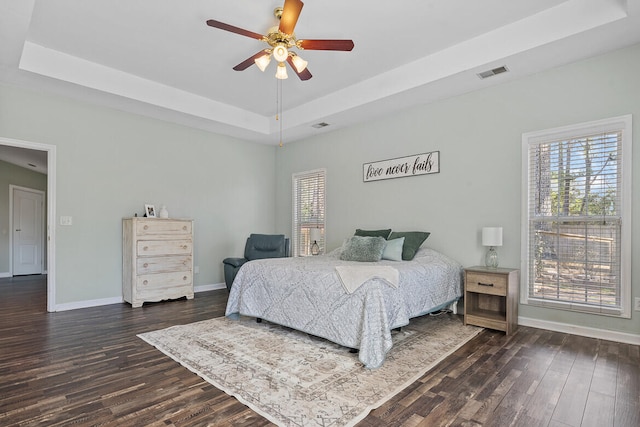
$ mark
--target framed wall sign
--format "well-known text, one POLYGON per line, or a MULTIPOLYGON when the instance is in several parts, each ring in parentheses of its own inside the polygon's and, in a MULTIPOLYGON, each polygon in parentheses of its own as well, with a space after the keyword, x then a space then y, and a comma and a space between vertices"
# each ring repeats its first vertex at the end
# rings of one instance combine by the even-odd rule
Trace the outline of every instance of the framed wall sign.
POLYGON ((404 157, 363 164, 363 181, 367 182, 387 179, 438 173, 440 172, 439 167, 439 150, 431 152, 404 157))

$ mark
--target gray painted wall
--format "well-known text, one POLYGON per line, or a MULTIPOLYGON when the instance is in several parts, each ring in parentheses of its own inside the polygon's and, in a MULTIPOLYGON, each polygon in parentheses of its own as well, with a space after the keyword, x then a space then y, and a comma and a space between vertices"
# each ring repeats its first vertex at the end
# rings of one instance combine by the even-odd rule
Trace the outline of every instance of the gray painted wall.
MULTIPOLYGON (((291 173, 320 168, 327 168, 327 248, 334 249, 357 228, 392 228, 397 231, 424 230, 432 233, 425 244, 457 259, 465 266, 482 264, 485 249, 481 246, 480 231, 483 226, 503 226, 504 244, 498 250, 502 267, 520 267, 521 193, 521 143, 522 133, 633 113, 635 121, 633 164, 635 169, 633 184, 635 195, 640 187, 640 83, 640 44, 633 47, 457 97, 410 109, 398 114, 353 127, 323 134, 299 143, 287 145, 277 151, 277 230, 291 234, 291 173), (441 172, 437 174, 362 183, 362 163, 407 156, 431 151, 440 151, 441 172)), ((640 312, 632 312, 632 320, 581 314, 520 305, 520 315, 525 317, 637 334, 640 330, 640 312)), ((640 249, 640 198, 633 199, 633 259, 637 260, 640 249)), ((633 296, 640 297, 640 263, 635 262, 632 273, 633 296)))
MULTIPOLYGON (((171 216, 195 218, 195 263, 201 268, 195 285, 222 283, 222 258, 241 254, 247 233, 279 231, 291 235, 291 173, 318 168, 327 168, 327 247, 335 248, 357 228, 391 227, 396 230, 427 230, 433 233, 425 243, 469 265, 481 264, 484 251, 479 236, 481 227, 495 224, 504 227, 504 244, 499 250, 502 266, 520 266, 521 133, 632 113, 635 121, 633 165, 640 168, 638 119, 640 111, 640 45, 451 99, 409 109, 399 114, 276 148, 250 143, 52 95, 45 95, 18 88, 0 86, 0 136, 57 146, 57 216, 73 215, 73 227, 57 226, 57 304, 121 296, 121 218, 142 211, 143 203, 166 204, 171 216), (441 174, 362 183, 362 163, 440 150, 441 174)), ((521 316, 637 334, 640 329, 640 312, 628 320, 520 306, 521 316)), ((633 259, 640 249, 640 201, 633 199, 633 259)), ((633 297, 640 296, 640 265, 637 261, 632 273, 633 297)), ((640 188, 640 173, 634 174, 634 189, 640 188)))
POLYGON ((93 106, 58 96, 41 94, 13 87, 0 86, 0 137, 55 145, 57 157, 56 280, 56 304, 115 298, 122 296, 122 218, 143 213, 143 204, 166 205, 171 217, 194 218, 195 237, 194 260, 201 272, 195 276, 195 286, 223 283, 222 258, 242 255, 246 236, 251 232, 274 232, 275 198, 274 181, 275 147, 251 143, 110 109, 93 106), (73 226, 59 226, 59 216, 73 216, 73 226))

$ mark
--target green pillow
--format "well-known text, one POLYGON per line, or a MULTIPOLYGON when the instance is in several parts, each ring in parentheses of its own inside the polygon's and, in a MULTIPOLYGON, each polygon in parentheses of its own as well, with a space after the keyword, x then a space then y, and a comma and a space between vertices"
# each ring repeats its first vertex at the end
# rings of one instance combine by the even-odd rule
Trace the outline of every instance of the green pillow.
POLYGON ((396 261, 402 261, 403 245, 405 240, 404 236, 396 239, 388 240, 385 247, 382 255, 382 259, 396 261))
POLYGON ((389 239, 396 239, 401 237, 405 237, 402 254, 402 260, 412 260, 420 247, 425 240, 430 236, 430 232, 424 232, 414 231, 412 232, 392 232, 389 237, 389 239))
POLYGON ((341 260, 365 262, 375 262, 380 260, 386 244, 386 240, 379 236, 374 237, 366 236, 353 236, 348 238, 347 238, 343 244, 340 256, 341 260))
POLYGON ((391 233, 391 229, 371 230, 356 229, 355 234, 353 235, 357 236, 374 237, 378 236, 382 237, 386 240, 388 238, 390 233, 391 233))

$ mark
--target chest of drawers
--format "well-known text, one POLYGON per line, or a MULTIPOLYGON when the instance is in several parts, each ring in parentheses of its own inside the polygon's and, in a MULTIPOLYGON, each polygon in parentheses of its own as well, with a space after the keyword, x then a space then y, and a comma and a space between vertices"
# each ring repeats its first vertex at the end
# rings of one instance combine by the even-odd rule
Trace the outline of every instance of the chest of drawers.
POLYGON ((141 307, 144 302, 179 298, 184 296, 191 300, 194 296, 193 285, 193 220, 183 219, 136 218, 123 218, 123 299, 134 307, 141 307))

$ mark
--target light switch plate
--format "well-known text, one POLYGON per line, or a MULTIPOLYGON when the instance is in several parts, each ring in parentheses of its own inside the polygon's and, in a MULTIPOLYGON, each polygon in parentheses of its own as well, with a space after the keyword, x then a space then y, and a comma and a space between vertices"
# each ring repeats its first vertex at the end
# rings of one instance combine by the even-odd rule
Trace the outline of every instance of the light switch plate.
POLYGON ((72 217, 70 216, 61 216, 60 219, 60 225, 65 226, 71 226, 72 224, 72 217))

